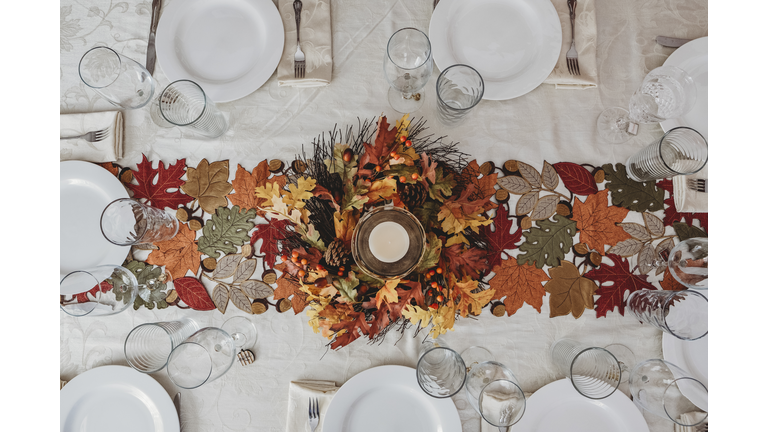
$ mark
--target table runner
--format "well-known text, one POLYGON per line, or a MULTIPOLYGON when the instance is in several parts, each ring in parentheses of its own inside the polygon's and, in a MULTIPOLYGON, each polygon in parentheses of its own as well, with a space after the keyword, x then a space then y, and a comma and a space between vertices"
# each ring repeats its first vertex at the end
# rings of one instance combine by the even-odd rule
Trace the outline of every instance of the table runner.
MULTIPOLYGON (((621 163, 662 132, 656 125, 643 126, 638 137, 624 145, 615 146, 599 141, 594 122, 602 108, 625 103, 646 72, 662 64, 672 49, 657 46, 653 40, 657 34, 693 38, 707 35, 706 1, 643 5, 628 1, 596 2, 599 88, 570 93, 543 85, 527 95, 510 101, 483 101, 461 127, 437 128, 433 93, 427 92, 427 102, 421 112, 433 132, 446 135, 479 161, 492 161, 500 167, 508 160, 522 161, 540 170, 544 161, 599 165, 621 163)), ((398 28, 411 25, 427 30, 432 3, 362 2, 332 3, 334 43, 334 82, 325 89, 278 89, 275 75, 258 91, 240 100, 220 105, 230 119, 231 129, 217 141, 205 141, 179 129, 157 129, 146 110, 126 111, 125 156, 117 164, 134 169, 145 154, 150 161, 172 164, 184 157, 188 166, 197 167, 201 161, 230 160, 230 178, 234 178, 238 164, 250 170, 265 159, 291 160, 320 132, 382 114, 396 116, 386 105, 386 80, 379 74, 385 41, 398 28)), ((187 430, 284 430, 289 380, 324 379, 341 383, 368 367, 385 364, 415 366, 417 339, 392 333, 375 347, 359 342, 338 352, 326 352, 325 340, 312 333, 304 318, 289 313, 270 313, 269 320, 256 320, 260 335, 255 366, 234 368, 220 380, 198 390, 183 393, 191 409, 185 411, 187 430)), ((547 347, 559 337, 581 335, 585 341, 597 344, 628 341, 639 358, 661 357, 660 332, 613 312, 600 319, 589 309, 578 320, 569 315, 551 319, 548 302, 543 302, 541 314, 526 305, 510 317, 497 318, 486 311, 465 325, 459 323, 448 341, 460 350, 474 343, 489 346, 520 378, 523 389, 531 392, 560 377, 547 358, 547 347)), ((100 11, 88 18, 88 8, 66 1, 62 3, 61 112, 83 112, 110 109, 108 104, 77 83, 76 61, 85 50, 100 42, 127 50, 135 43, 136 54, 120 51, 143 62, 142 41, 146 41, 149 2, 95 3, 100 11), (119 24, 120 31, 112 31, 108 25, 88 24, 89 20, 119 24)), ((61 318, 61 379, 66 380, 100 364, 125 364, 121 343, 132 327, 140 323, 187 316, 199 319, 203 325, 221 325, 226 318, 243 313, 232 307, 225 314, 168 308, 161 310, 143 308, 100 320, 61 318)), ((455 398, 466 431, 480 430, 478 417, 460 394, 455 398)), ((671 424, 646 414, 651 431, 672 431, 671 424)), ((177 391, 163 373, 153 375, 172 395, 177 391)), ((160 58, 156 76, 161 87, 167 84, 160 58)))

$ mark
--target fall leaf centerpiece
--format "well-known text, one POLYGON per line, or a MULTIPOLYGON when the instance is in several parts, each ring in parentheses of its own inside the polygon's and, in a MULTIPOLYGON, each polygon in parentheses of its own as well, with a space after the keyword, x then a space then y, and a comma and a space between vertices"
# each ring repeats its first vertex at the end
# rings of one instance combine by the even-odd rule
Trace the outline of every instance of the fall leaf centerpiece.
POLYGON ((316 332, 331 340, 331 348, 343 347, 363 335, 375 342, 396 325, 403 331, 412 324, 424 328, 430 325, 434 338, 453 328, 456 317, 479 313, 495 293, 481 282, 489 268, 484 250, 488 245, 480 228, 492 222, 484 213, 497 205, 491 202, 496 174, 483 176, 474 161, 468 164, 454 143, 444 144, 440 138, 422 134, 425 128, 423 119, 413 125, 406 115, 390 127, 386 117, 363 122, 354 134, 351 126, 344 132, 334 128, 327 143, 324 134, 313 142, 313 158, 300 157, 291 164, 295 173, 285 185, 273 183, 255 188, 255 195, 263 202, 259 208, 266 214, 279 239, 269 246, 282 261, 273 267, 282 273, 277 282, 276 297, 291 298, 296 314, 308 306, 309 323, 316 332), (400 227, 391 226, 377 233, 383 222, 391 222, 400 227), (403 241, 387 242, 392 235, 400 235, 403 241))

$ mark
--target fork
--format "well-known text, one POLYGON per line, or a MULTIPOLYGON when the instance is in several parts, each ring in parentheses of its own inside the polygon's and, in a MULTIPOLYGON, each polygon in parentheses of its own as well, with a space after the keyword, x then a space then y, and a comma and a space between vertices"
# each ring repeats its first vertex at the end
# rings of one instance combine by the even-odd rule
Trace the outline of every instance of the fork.
POLYGON ((569 10, 572 34, 572 40, 570 48, 567 52, 566 55, 567 66, 568 70, 571 75, 580 75, 578 60, 578 53, 575 46, 575 23, 574 25, 575 17, 575 11, 577 4, 577 0, 568 0, 567 2, 569 10))
POLYGON ((102 140, 106 138, 109 133, 109 129, 103 129, 96 131, 91 131, 81 135, 75 136, 64 137, 60 137, 60 140, 67 140, 83 138, 86 142, 97 142, 102 140))
POLYGON ((319 408, 318 399, 314 397, 314 407, 313 404, 313 400, 311 397, 309 400, 309 418, 308 420, 311 432, 315 431, 318 425, 319 419, 319 408))
POLYGON ((707 179, 687 179, 687 188, 694 191, 706 193, 708 192, 708 184, 707 179))
POLYGON ((295 78, 304 78, 305 72, 305 55, 300 47, 300 25, 301 17, 300 17, 303 4, 302 4, 301 0, 295 0, 293 4, 295 13, 296 26, 297 34, 297 48, 294 57, 294 68, 295 78))

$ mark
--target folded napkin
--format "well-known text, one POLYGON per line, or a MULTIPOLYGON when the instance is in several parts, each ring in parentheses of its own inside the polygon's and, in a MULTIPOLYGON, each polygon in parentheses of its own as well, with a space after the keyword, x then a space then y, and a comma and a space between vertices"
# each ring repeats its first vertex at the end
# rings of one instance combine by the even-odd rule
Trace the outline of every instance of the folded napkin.
MULTIPOLYGON (((481 432, 499 432, 500 428, 492 425, 486 421, 480 416, 481 427, 480 428, 481 432)), ((532 393, 523 392, 527 401, 531 397, 532 393)), ((512 427, 509 427, 509 432, 513 432, 515 430, 513 425, 512 427)), ((501 404, 502 402, 498 402, 501 404)), ((487 407, 487 402, 486 405, 487 407)))
POLYGON ((88 142, 83 139, 60 140, 60 160, 80 160, 98 163, 107 162, 113 162, 121 158, 123 154, 123 138, 124 126, 122 113, 118 111, 110 111, 106 112, 73 114, 60 114, 60 137, 80 135, 92 131, 96 131, 109 128, 109 136, 98 142, 88 142))
MULTIPOLYGON (((701 412, 692 412, 681 415, 679 420, 683 423, 690 424, 697 424, 706 418, 708 414, 701 412)), ((676 423, 674 425, 674 432, 696 432, 696 426, 682 426, 676 423)))
POLYGON ((331 81, 333 64, 332 59, 332 38, 330 0, 302 0, 302 5, 300 28, 301 49, 305 55, 305 73, 304 78, 294 78, 294 55, 296 51, 296 24, 293 0, 279 0, 278 8, 283 21, 285 32, 284 50, 277 71, 279 86, 307 87, 315 87, 328 85, 331 81))
POLYGON ((578 60, 580 75, 571 75, 568 71, 566 60, 566 54, 571 45, 571 24, 567 0, 552 0, 554 6, 558 13, 561 22, 562 34, 562 41, 561 52, 555 67, 544 83, 553 84, 559 89, 581 89, 597 87, 596 36, 597 32, 596 25, 594 0, 578 0, 576 8, 575 27, 574 33, 575 37, 575 45, 578 52, 578 60))
POLYGON ((315 432, 322 432, 325 414, 330 403, 338 388, 334 382, 327 381, 305 380, 300 381, 291 381, 289 388, 289 397, 286 432, 309 432, 308 425, 308 403, 310 397, 317 398, 320 412, 320 417, 318 427, 315 432))
POLYGON ((686 176, 676 176, 672 178, 673 186, 673 194, 676 211, 682 213, 708 213, 708 193, 694 191, 687 188, 687 179, 708 179, 708 166, 706 165, 700 171, 694 174, 686 176))

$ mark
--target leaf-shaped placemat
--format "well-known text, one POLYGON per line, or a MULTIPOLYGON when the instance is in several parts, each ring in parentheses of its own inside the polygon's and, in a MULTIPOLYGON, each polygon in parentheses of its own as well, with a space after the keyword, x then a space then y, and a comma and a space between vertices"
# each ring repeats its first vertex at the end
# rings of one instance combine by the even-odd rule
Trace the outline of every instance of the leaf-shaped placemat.
POLYGON ((674 222, 673 225, 674 230, 681 242, 690 238, 701 237, 707 237, 707 235, 704 231, 699 228, 692 226, 682 222, 674 222))
POLYGON ((174 287, 181 300, 191 308, 197 310, 212 310, 216 308, 216 306, 211 299, 202 283, 198 279, 191 277, 182 277, 173 281, 174 287))
POLYGON ((229 290, 225 284, 219 283, 215 287, 212 293, 212 299, 218 310, 223 314, 226 312, 227 306, 229 302, 229 290))
POLYGON ((255 225, 249 219, 255 218, 256 212, 255 208, 241 214, 239 206, 235 206, 231 208, 223 207, 219 207, 207 222, 203 228, 203 234, 198 240, 198 250, 203 253, 214 258, 218 258, 220 254, 218 251, 228 254, 237 252, 237 247, 242 245, 249 241, 250 237, 248 233, 255 225))
POLYGON ((257 266, 257 260, 253 259, 248 259, 239 264, 234 274, 233 282, 241 282, 246 280, 251 277, 255 271, 257 266))
POLYGON ((205 212, 212 214, 220 207, 228 205, 227 195, 233 190, 233 186, 228 182, 229 174, 229 160, 219 161, 210 164, 205 158, 199 163, 197 168, 187 167, 187 180, 181 187, 182 191, 191 196, 197 199, 200 205, 205 212))
POLYGON ((537 187, 541 186, 541 176, 537 170, 530 165, 522 162, 518 162, 518 170, 524 179, 528 181, 533 187, 537 187))
POLYGON ((535 205, 531 212, 530 218, 535 221, 547 219, 555 213, 560 197, 556 195, 546 195, 538 200, 535 205))
POLYGON ((638 270, 641 274, 645 275, 653 269, 657 267, 658 263, 658 258, 655 249, 652 244, 648 243, 643 246, 638 255, 637 266, 638 270))
POLYGON ((166 207, 175 209, 192 201, 192 197, 183 193, 180 189, 184 182, 181 178, 185 173, 186 168, 185 159, 178 159, 175 164, 169 164, 167 169, 162 161, 158 162, 158 168, 154 169, 151 162, 142 153, 142 161, 137 165, 137 169, 132 173, 137 185, 130 183, 126 185, 132 190, 134 199, 146 199, 147 204, 161 209, 166 207))
POLYGON ((626 172, 626 167, 618 163, 615 169, 610 163, 602 166, 606 174, 607 188, 611 193, 612 203, 616 206, 620 206, 633 211, 640 212, 648 211, 652 212, 664 209, 664 190, 657 188, 655 182, 651 181, 642 183, 629 179, 626 172))
POLYGON ((512 250, 517 248, 516 244, 522 237, 522 229, 518 228, 514 233, 510 232, 513 225, 513 220, 509 218, 509 214, 505 205, 499 205, 496 211, 496 214, 493 220, 493 232, 490 225, 480 227, 481 233, 488 241, 489 246, 487 251, 489 267, 493 267, 502 263, 502 254, 506 254, 504 250, 512 250))
POLYGON ((597 185, 593 175, 582 166, 574 163, 566 162, 561 162, 553 165, 563 182, 566 188, 573 193, 579 195, 590 195, 598 192, 597 185))
POLYGON ((579 318, 583 313, 585 309, 594 309, 594 294, 597 289, 597 285, 593 281, 582 276, 577 267, 572 263, 568 261, 563 261, 561 266, 551 268, 549 271, 550 280, 544 285, 545 290, 550 293, 549 301, 550 307, 550 317, 555 317, 565 315, 572 314, 574 318, 579 318))
POLYGON ((503 299, 507 315, 512 315, 526 303, 530 305, 540 312, 543 302, 543 298, 546 292, 542 284, 550 279, 543 270, 527 264, 520 265, 514 260, 501 260, 501 264, 493 268, 495 275, 489 282, 490 287, 496 290, 492 299, 503 299))
POLYGON ((234 287, 230 291, 229 295, 230 299, 235 306, 240 309, 250 314, 253 314, 253 311, 251 307, 251 303, 247 296, 243 292, 240 288, 234 287))
POLYGON ((654 215, 650 213, 646 212, 642 213, 645 224, 646 227, 652 236, 659 237, 664 235, 665 231, 665 227, 664 223, 661 219, 654 215))
POLYGON ((274 290, 270 286, 265 283, 261 281, 255 280, 245 280, 240 286, 243 292, 249 297, 253 299, 265 299, 270 297, 274 294, 274 290))
POLYGON ((557 267, 573 245, 573 238, 577 233, 576 222, 559 215, 554 215, 554 222, 550 220, 536 221, 537 227, 533 227, 529 232, 523 232, 526 241, 518 247, 523 253, 517 257, 518 264, 529 263, 540 269, 546 264, 551 267, 557 267))
POLYGON ((497 179, 497 184, 509 192, 518 195, 524 194, 532 190, 531 184, 521 177, 514 175, 509 175, 497 179))
POLYGON ((225 279, 233 275, 238 266, 239 263, 242 259, 242 255, 235 253, 226 255, 220 259, 216 265, 216 267, 212 273, 212 277, 216 279, 225 279))
POLYGON ((644 243, 634 238, 632 238, 619 242, 610 248, 607 253, 611 253, 619 255, 625 257, 629 257, 634 255, 638 253, 642 248, 644 243))
POLYGON ((625 230, 624 231, 634 238, 641 241, 647 241, 651 239, 651 236, 648 229, 644 226, 639 223, 622 223, 616 224, 625 230))
POLYGON ((541 175, 542 180, 542 184, 547 188, 553 190, 558 186, 559 182, 559 176, 557 172, 552 165, 551 165, 545 160, 544 163, 541 175))
POLYGON ((525 194, 518 199, 516 206, 516 215, 519 216, 525 215, 529 213, 533 210, 535 206, 538 201, 539 193, 538 191, 532 191, 525 194))
POLYGON ((624 315, 624 310, 626 303, 626 297, 633 292, 642 289, 648 289, 652 290, 656 289, 651 283, 647 282, 647 276, 644 275, 638 276, 631 273, 628 262, 619 256, 614 254, 609 254, 605 256, 612 261, 614 265, 608 265, 604 260, 600 267, 589 271, 584 276, 600 283, 600 288, 594 293, 600 296, 596 302, 596 307, 597 317, 605 317, 608 311, 618 308, 619 314, 624 315))

